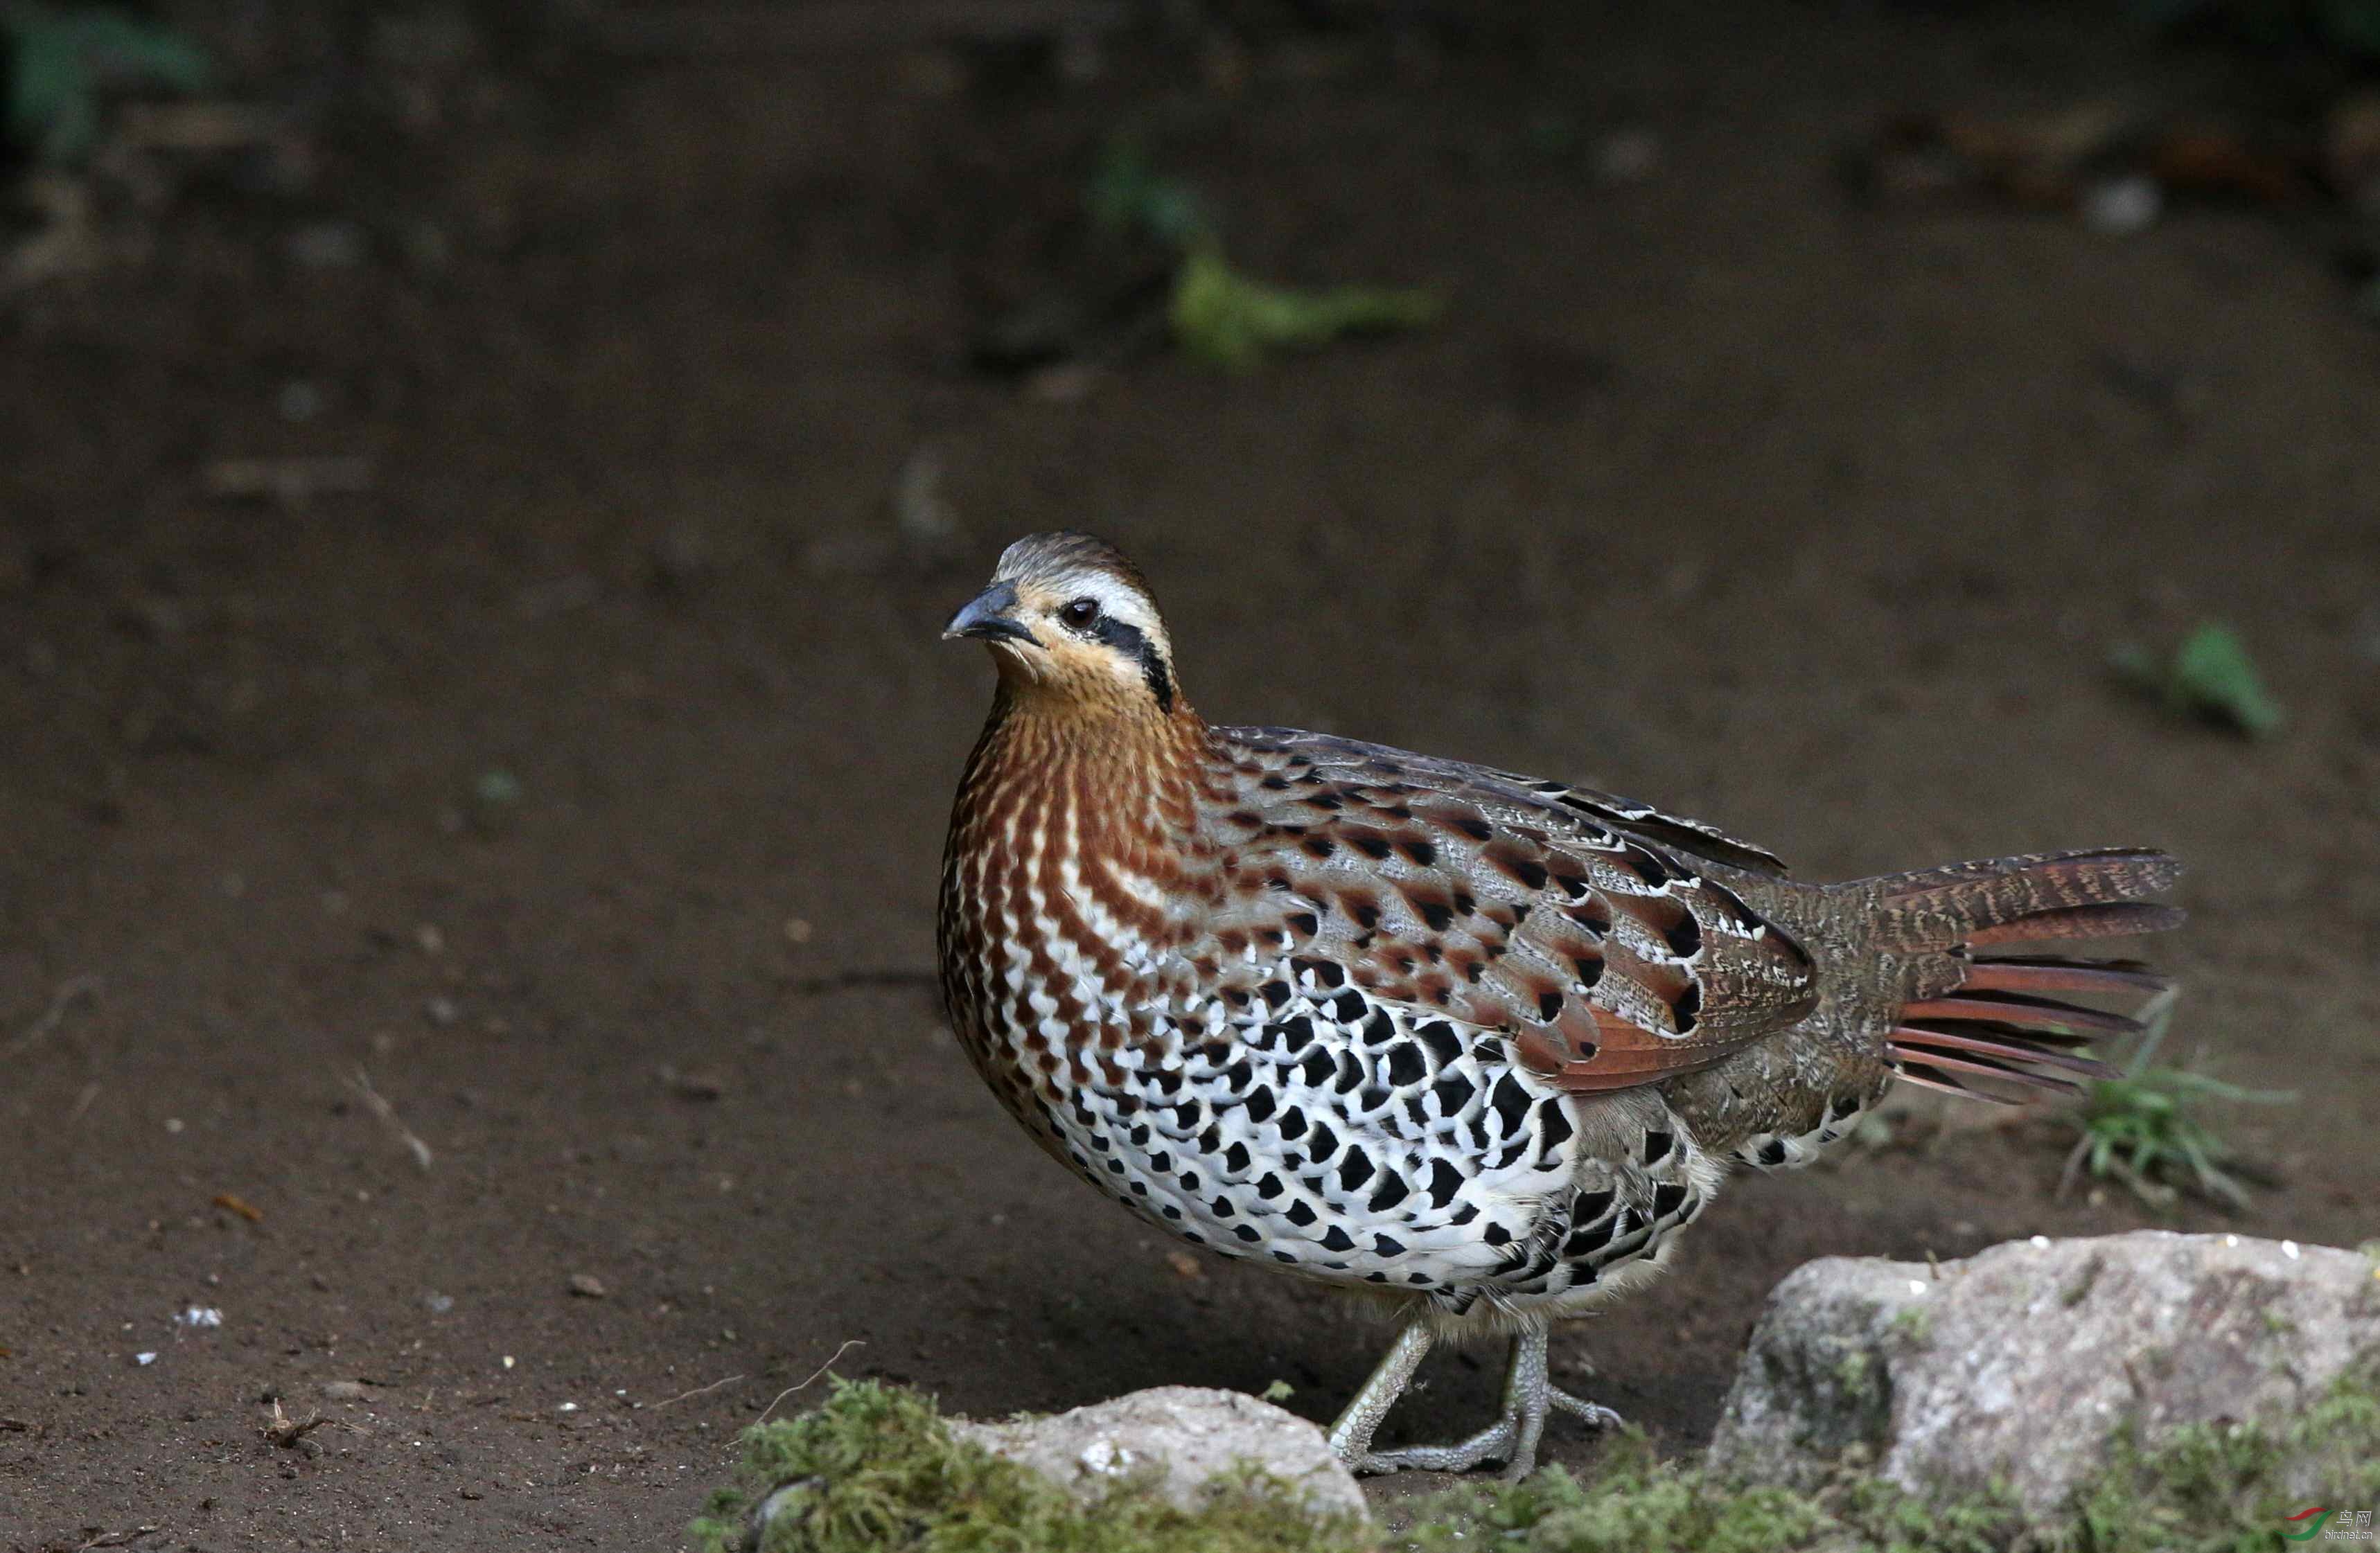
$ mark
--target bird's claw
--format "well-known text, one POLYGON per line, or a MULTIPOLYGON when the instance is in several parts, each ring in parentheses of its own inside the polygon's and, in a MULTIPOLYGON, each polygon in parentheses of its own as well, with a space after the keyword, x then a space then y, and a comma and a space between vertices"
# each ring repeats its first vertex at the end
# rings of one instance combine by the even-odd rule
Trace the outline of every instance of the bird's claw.
POLYGON ((1598 1429, 1624 1427, 1624 1421, 1621 1415, 1609 1407, 1576 1397, 1559 1389, 1548 1387, 1548 1401, 1554 1409, 1569 1413, 1582 1419, 1591 1427, 1598 1429))

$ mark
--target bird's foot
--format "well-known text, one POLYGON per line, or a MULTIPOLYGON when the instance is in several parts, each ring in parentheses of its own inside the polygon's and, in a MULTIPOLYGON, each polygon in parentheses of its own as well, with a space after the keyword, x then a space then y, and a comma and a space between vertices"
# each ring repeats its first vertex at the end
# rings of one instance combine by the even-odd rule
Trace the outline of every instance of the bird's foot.
POLYGON ((1515 1334, 1505 1382, 1501 1415, 1493 1426, 1456 1444, 1376 1450, 1370 1446, 1373 1432, 1430 1345, 1427 1328, 1416 1322, 1407 1331, 1331 1432, 1331 1444, 1351 1469, 1359 1474, 1384 1474, 1403 1471, 1466 1472, 1490 1462, 1502 1462, 1504 1479, 1515 1482, 1533 1472, 1547 1414, 1555 1409, 1573 1413, 1598 1429, 1620 1425, 1619 1413, 1554 1388, 1548 1376, 1548 1336, 1543 1325, 1525 1328, 1515 1334))
POLYGON ((1518 1415, 1509 1415, 1463 1442, 1442 1446, 1415 1446, 1366 1452, 1347 1464, 1358 1474, 1383 1474, 1404 1471, 1466 1472, 1490 1462, 1502 1462, 1511 1457, 1520 1424, 1518 1415))
POLYGON ((1623 1427, 1625 1420, 1617 1412, 1606 1406, 1581 1399, 1550 1385, 1548 1389, 1548 1401, 1553 1409, 1572 1413, 1581 1418, 1591 1427, 1598 1429, 1623 1427))

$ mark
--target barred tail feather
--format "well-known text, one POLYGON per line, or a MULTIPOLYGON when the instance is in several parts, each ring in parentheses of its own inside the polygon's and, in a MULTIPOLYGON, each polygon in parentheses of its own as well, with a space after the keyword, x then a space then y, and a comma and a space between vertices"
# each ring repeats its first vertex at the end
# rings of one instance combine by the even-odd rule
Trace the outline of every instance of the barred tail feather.
POLYGON ((1870 881, 1879 892, 1877 948, 1894 951, 1949 950, 1969 942, 2097 937, 2155 930, 2179 923, 2174 908, 2134 904, 2169 889, 2180 876, 2180 864, 2168 854, 2146 849, 2103 849, 1962 864, 1870 881))
POLYGON ((2084 905, 2042 912, 2008 922, 1979 928, 1969 933, 1964 941, 1970 945, 2017 941, 2135 936, 2169 930, 2182 925, 2186 915, 2179 908, 2155 904, 2128 903, 2084 905))
POLYGON ((2146 998, 2171 985, 2135 962, 2022 955, 1975 957, 1976 945, 2082 940, 2167 930, 2182 922, 2180 909, 2138 899, 2171 887, 2180 865, 2165 853, 2111 849, 1960 865, 1878 880, 1878 947, 1918 956, 1947 974, 1924 978, 1938 990, 1906 1001, 1887 1038, 1887 1057, 1902 1078, 1921 1086, 2008 1104, 2018 1098, 2007 1091, 2076 1093, 2082 1080, 2113 1076, 2113 1071, 2082 1050, 2095 1037, 2139 1033, 2141 1025, 2127 1016, 2066 1001, 2069 995, 2146 998))

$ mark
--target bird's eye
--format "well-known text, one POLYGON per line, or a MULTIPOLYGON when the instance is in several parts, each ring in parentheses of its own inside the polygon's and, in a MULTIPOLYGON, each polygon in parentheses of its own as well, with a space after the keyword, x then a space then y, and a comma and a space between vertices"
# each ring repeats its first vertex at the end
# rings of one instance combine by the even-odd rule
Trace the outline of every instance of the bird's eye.
POLYGON ((1062 623, 1071 628, 1079 629, 1088 628, 1099 616, 1099 607, 1095 600, 1087 597, 1075 600, 1066 604, 1060 613, 1062 623))

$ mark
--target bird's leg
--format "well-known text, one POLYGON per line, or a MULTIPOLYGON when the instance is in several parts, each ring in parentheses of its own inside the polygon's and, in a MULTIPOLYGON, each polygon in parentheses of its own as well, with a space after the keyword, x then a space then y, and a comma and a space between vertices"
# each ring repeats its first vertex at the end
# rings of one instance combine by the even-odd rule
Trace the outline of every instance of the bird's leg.
POLYGON ((1513 1435, 1511 1451, 1505 1455, 1504 1479, 1517 1482, 1532 1472, 1552 1392, 1548 1377, 1548 1333, 1547 1325, 1539 1321, 1525 1328, 1514 1337, 1505 1382, 1502 1422, 1512 1426, 1513 1435))
POLYGON ((1404 1328, 1386 1355, 1331 1426, 1327 1438, 1334 1453, 1354 1472, 1395 1470, 1373 1465, 1372 1439, 1381 1421, 1405 1389, 1435 1339, 1426 1320, 1416 1318, 1404 1328))
POLYGON ((1349 1460, 1353 1471, 1377 1473, 1405 1471, 1465 1472, 1489 1462, 1518 1463, 1524 1474, 1532 1464, 1547 1406, 1545 1326, 1532 1324, 1514 1337, 1506 1377, 1503 1409, 1497 1422, 1464 1440, 1451 1445, 1406 1447, 1386 1451, 1366 1451, 1360 1460, 1349 1460))
POLYGON ((1463 1472, 1492 1461, 1505 1463, 1504 1477, 1517 1481, 1533 1470, 1548 1412, 1554 1407, 1575 1413, 1597 1428, 1619 1424, 1618 1413, 1574 1397, 1552 1386, 1548 1377, 1547 1325, 1534 1322, 1513 1337, 1500 1416, 1494 1425, 1453 1445, 1409 1447, 1385 1451, 1370 1450, 1371 1436, 1431 1343, 1426 1329, 1415 1339, 1418 1323, 1404 1333, 1330 1436, 1335 1450, 1357 1473, 1384 1473, 1406 1470, 1463 1472))

